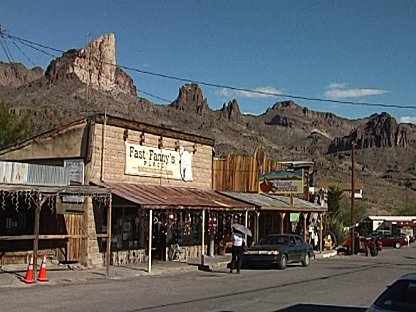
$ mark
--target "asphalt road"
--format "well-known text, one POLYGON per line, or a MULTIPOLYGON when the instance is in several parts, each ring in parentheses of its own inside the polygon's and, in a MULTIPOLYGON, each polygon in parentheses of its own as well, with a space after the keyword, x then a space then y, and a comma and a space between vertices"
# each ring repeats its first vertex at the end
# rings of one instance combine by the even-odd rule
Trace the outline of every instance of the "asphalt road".
POLYGON ((412 245, 399 249, 385 248, 377 257, 353 256, 342 256, 312 261, 310 267, 304 268, 298 265, 290 265, 283 271, 270 269, 266 270, 242 270, 241 274, 229 274, 226 270, 210 272, 195 272, 172 276, 143 276, 132 279, 90 281, 82 284, 62 285, 43 285, 25 288, 0 288, 0 311, 117 311, 124 312, 147 311, 299 311, 364 311, 378 294, 391 282, 403 274, 415 271, 416 257, 416 247, 412 245))

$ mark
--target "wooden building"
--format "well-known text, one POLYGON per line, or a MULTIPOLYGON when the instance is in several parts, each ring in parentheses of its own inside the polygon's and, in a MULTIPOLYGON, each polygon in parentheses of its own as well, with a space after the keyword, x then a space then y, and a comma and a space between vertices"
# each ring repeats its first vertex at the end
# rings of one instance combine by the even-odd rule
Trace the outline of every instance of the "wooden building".
POLYGON ((105 114, 98 114, 78 120, 72 123, 9 147, 0 151, 0 160, 69 167, 71 171, 71 183, 80 186, 90 186, 103 187, 112 191, 112 213, 108 214, 108 207, 86 199, 81 195, 75 198, 67 197, 56 210, 64 214, 81 205, 79 217, 82 222, 73 222, 65 219, 66 227, 83 227, 82 232, 86 234, 82 242, 86 247, 84 259, 76 259, 90 266, 101 265, 105 262, 105 246, 110 243, 106 235, 110 235, 111 254, 108 258, 112 264, 124 264, 148 261, 150 270, 151 256, 164 260, 169 259, 172 244, 180 244, 184 258, 199 256, 203 257, 207 250, 208 236, 212 245, 217 246, 223 232, 228 231, 232 222, 247 223, 249 211, 255 210, 252 204, 237 200, 213 191, 213 139, 119 118, 105 114))
MULTIPOLYGON (((252 214, 251 221, 254 225, 255 241, 267 234, 276 233, 296 232, 302 235, 309 241, 313 235, 319 235, 319 239, 322 243, 322 220, 324 215, 327 211, 327 207, 322 207, 313 203, 309 202, 309 180, 310 168, 314 163, 306 161, 273 161, 266 158, 263 147, 258 147, 253 156, 230 155, 223 159, 214 159, 213 180, 214 189, 232 198, 252 204, 256 207, 256 214, 252 214), (311 235, 312 227, 319 230, 311 235)), ((321 243, 319 249, 321 250, 321 243)))

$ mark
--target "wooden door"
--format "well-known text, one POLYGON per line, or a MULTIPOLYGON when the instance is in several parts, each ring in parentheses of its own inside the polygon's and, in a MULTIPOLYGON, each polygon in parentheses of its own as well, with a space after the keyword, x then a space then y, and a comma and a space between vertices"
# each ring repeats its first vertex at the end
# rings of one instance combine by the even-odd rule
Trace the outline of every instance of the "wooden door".
MULTIPOLYGON (((68 235, 82 235, 82 226, 83 214, 64 214, 65 222, 68 235)), ((81 238, 69 238, 67 242, 67 261, 80 261, 81 255, 81 238)))

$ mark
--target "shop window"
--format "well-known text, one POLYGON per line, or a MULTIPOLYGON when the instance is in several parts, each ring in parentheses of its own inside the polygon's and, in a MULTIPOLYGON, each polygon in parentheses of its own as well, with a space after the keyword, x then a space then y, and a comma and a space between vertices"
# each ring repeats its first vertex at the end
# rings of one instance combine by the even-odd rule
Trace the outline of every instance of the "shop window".
POLYGON ((123 250, 143 248, 140 237, 139 233, 140 223, 140 218, 138 214, 138 208, 133 208, 124 207, 113 209, 112 223, 112 250, 123 250))
POLYGON ((26 213, 20 213, 20 212, 16 214, 15 213, 11 216, 4 218, 5 223, 4 224, 5 231, 6 235, 11 235, 22 234, 26 232, 27 228, 27 218, 26 213))

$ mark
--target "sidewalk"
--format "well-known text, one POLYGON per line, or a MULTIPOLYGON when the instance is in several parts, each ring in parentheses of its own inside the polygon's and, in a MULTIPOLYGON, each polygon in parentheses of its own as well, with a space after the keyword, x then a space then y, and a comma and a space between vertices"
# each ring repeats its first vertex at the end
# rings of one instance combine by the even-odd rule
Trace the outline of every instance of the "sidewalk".
MULTIPOLYGON (((38 282, 34 284, 26 284, 20 280, 26 276, 27 264, 11 265, 3 265, 0 271, 0 288, 9 287, 31 287, 42 284, 53 285, 63 284, 84 283, 88 281, 103 279, 119 279, 132 278, 142 276, 165 275, 178 274, 195 271, 200 269, 217 271, 220 270, 227 270, 227 265, 230 261, 231 255, 227 254, 224 256, 204 256, 204 267, 200 267, 201 259, 197 258, 190 259, 186 262, 170 261, 153 261, 150 275, 148 272, 148 263, 133 264, 124 266, 110 266, 110 275, 106 277, 106 268, 102 267, 93 269, 89 269, 77 264, 61 265, 63 264, 55 264, 48 261, 46 266, 48 282, 38 282)), ((326 251, 322 253, 316 253, 315 259, 323 259, 337 255, 336 251, 326 251)))

